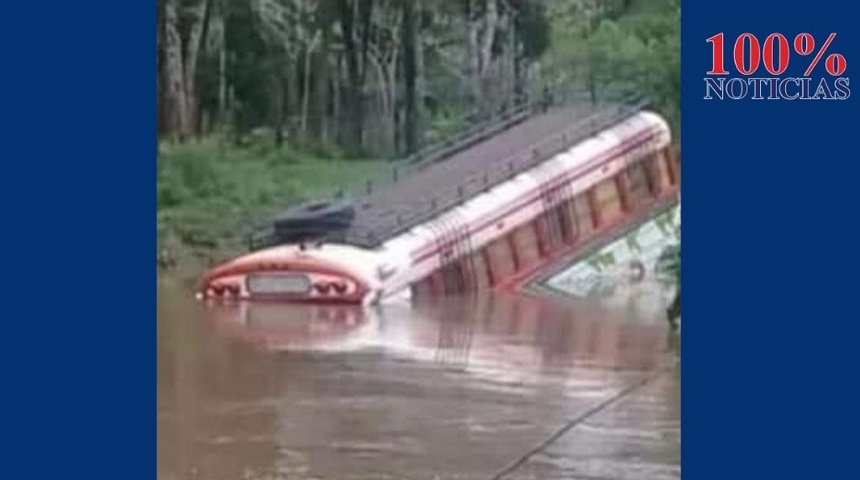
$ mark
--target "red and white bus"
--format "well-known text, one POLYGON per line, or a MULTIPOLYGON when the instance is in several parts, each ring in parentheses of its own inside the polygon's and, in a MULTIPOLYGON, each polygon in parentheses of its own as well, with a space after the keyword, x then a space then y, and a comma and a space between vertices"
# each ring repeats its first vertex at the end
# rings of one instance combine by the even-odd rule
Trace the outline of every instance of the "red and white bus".
POLYGON ((455 204, 373 243, 351 241, 350 237, 307 244, 300 242, 282 244, 251 252, 220 265, 208 272, 200 282, 199 296, 206 298, 230 298, 292 302, 367 304, 393 299, 418 300, 439 295, 477 290, 516 288, 545 266, 580 249, 647 213, 650 209, 677 196, 680 182, 678 153, 674 150, 669 125, 659 114, 641 110, 570 145, 495 184, 467 196, 455 204))

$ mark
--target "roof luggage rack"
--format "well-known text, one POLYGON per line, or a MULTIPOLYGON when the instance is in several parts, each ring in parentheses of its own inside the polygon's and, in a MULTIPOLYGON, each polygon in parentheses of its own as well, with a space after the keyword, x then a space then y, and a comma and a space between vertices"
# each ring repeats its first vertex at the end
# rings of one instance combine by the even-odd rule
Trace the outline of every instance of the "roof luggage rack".
MULTIPOLYGON (((429 221, 443 213, 458 206, 471 198, 492 188, 538 165, 554 155, 636 114, 648 106, 648 102, 640 98, 632 98, 618 105, 608 108, 575 122, 562 131, 551 135, 538 142, 516 152, 502 161, 495 162, 485 171, 469 175, 452 185, 445 185, 437 195, 422 202, 423 207, 415 209, 407 214, 382 215, 378 222, 371 225, 352 225, 344 240, 348 243, 365 248, 375 248, 388 239, 405 232, 422 223, 429 221)), ((367 203, 358 198, 357 204, 367 203)))
POLYGON ((498 117, 492 118, 447 141, 424 149, 408 157, 394 162, 391 178, 383 182, 366 182, 366 191, 347 201, 342 191, 318 201, 308 202, 289 210, 262 228, 255 229, 248 238, 249 248, 253 250, 303 241, 339 241, 366 248, 375 248, 385 241, 435 217, 543 162, 548 158, 634 115, 650 104, 641 97, 628 97, 617 104, 575 121, 565 128, 490 164, 482 171, 461 177, 451 184, 443 185, 432 198, 423 199, 407 212, 381 211, 369 221, 357 219, 355 214, 373 208, 370 200, 408 177, 420 177, 423 172, 439 164, 444 164, 444 160, 487 140, 529 119, 544 105, 534 102, 522 102, 498 117), (326 205, 326 214, 314 216, 312 206, 326 205), (342 209, 338 215, 327 216, 335 206, 342 209))

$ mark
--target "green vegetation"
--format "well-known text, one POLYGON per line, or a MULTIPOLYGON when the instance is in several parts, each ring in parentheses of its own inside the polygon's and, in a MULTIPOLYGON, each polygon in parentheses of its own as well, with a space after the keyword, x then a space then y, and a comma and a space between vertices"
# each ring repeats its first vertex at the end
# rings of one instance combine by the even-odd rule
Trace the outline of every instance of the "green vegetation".
POLYGON ((552 32, 550 48, 544 56, 546 80, 556 88, 562 91, 588 95, 598 100, 615 98, 631 94, 642 94, 652 101, 655 108, 669 119, 677 139, 680 131, 680 0, 634 0, 578 1, 556 0, 551 3, 552 32))
POLYGON ((198 142, 164 146, 158 158, 157 191, 157 217, 160 263, 166 264, 192 257, 208 262, 212 256, 221 256, 242 247, 244 236, 252 225, 294 203, 322 194, 330 194, 341 188, 353 187, 363 180, 371 180, 390 173, 390 162, 346 160, 334 158, 323 158, 295 151, 285 146, 276 149, 266 144, 239 148, 231 145, 221 145, 214 138, 198 142))
POLYGON ((258 221, 298 201, 389 174, 387 162, 363 158, 389 159, 405 156, 495 114, 524 97, 534 98, 549 87, 556 101, 607 102, 629 94, 644 94, 672 122, 677 138, 680 114, 680 10, 677 0, 440 0, 436 2, 403 2, 395 0, 158 0, 158 128, 161 145, 158 157, 158 246, 160 266, 195 258, 208 262, 240 249, 242 236, 258 221))

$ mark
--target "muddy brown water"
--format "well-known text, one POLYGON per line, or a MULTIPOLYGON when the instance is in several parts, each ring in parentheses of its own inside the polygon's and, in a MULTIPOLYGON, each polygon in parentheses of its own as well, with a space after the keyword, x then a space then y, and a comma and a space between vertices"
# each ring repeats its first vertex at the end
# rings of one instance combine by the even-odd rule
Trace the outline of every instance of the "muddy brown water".
POLYGON ((508 296, 450 299, 420 308, 393 305, 368 309, 253 304, 205 305, 180 288, 167 285, 158 288, 158 479, 263 480, 268 479, 651 479, 680 478, 680 373, 661 309, 611 309, 592 303, 559 304, 533 298, 508 296))

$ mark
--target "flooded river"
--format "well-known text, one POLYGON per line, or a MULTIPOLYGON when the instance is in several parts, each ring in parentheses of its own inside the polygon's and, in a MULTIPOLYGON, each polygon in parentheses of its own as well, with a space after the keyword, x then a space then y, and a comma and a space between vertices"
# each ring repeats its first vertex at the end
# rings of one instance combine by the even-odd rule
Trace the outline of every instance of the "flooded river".
POLYGON ((543 479, 638 480, 680 478, 680 374, 661 307, 608 308, 594 303, 559 304, 533 298, 493 296, 447 300, 431 307, 388 306, 370 309, 244 304, 206 306, 178 287, 161 286, 158 299, 158 471, 160 480, 389 479, 543 479))

